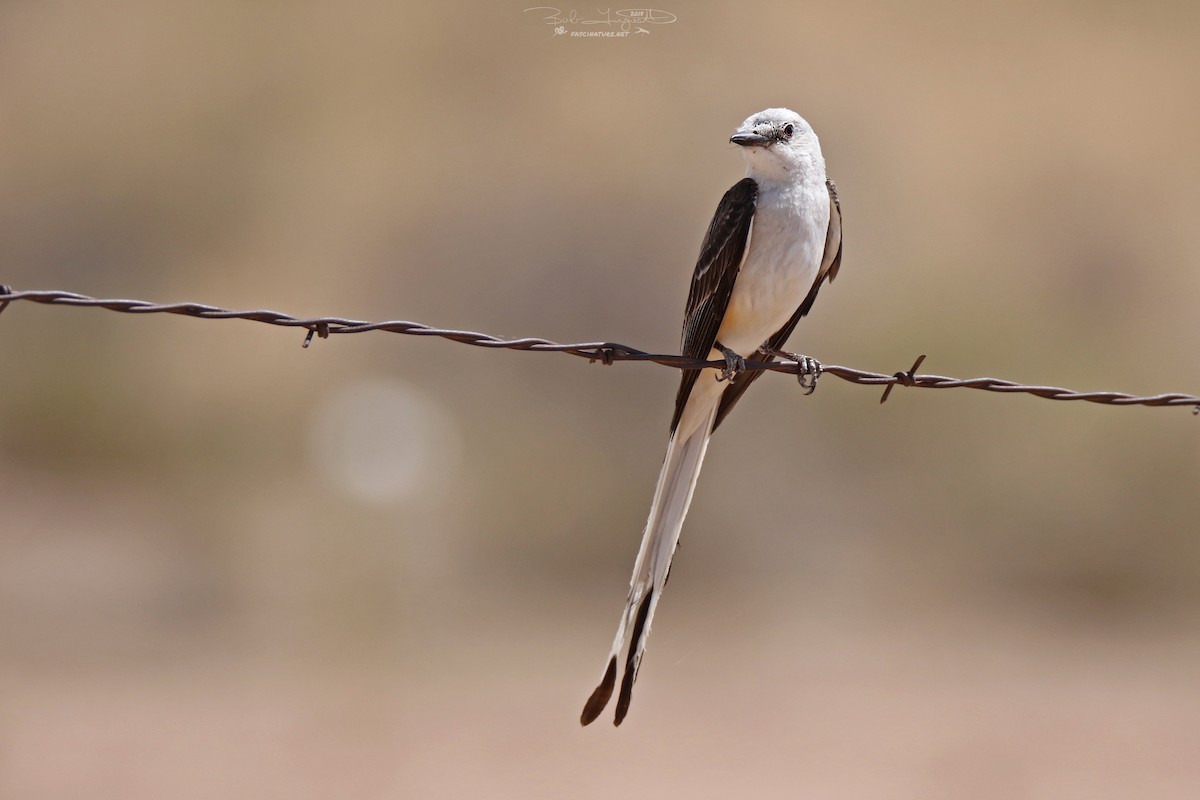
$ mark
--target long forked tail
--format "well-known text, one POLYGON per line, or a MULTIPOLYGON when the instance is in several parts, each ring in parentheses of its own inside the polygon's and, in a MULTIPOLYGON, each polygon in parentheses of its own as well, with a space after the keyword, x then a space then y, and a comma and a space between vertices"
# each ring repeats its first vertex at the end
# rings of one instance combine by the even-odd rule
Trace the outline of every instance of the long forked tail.
POLYGON ((655 610, 669 575, 671 563, 706 451, 716 412, 719 393, 710 399, 704 392, 694 392, 692 400, 711 406, 704 413, 687 415, 671 436, 631 580, 629 593, 602 679, 587 701, 581 715, 581 724, 586 726, 597 718, 607 705, 615 687, 620 653, 627 649, 615 715, 614 724, 619 726, 629 710, 632 689, 645 648, 655 610))

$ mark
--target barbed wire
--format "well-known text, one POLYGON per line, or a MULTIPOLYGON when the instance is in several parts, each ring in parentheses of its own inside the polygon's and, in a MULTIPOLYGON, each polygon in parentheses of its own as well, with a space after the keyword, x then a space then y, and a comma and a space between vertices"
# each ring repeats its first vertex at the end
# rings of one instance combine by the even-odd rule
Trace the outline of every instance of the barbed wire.
MULTIPOLYGON (((299 318, 271 310, 236 311, 201 303, 154 304, 146 301, 125 299, 101 299, 64 291, 17 291, 0 284, 0 313, 14 301, 74 307, 91 307, 132 314, 166 313, 205 319, 239 319, 279 326, 304 329, 308 332, 302 345, 307 348, 314 335, 324 339, 332 335, 379 331, 418 336, 430 336, 479 347, 540 352, 558 352, 608 364, 620 361, 650 362, 678 369, 725 368, 725 361, 705 361, 677 355, 654 354, 612 341, 563 344, 536 337, 508 339, 477 332, 439 328, 403 320, 372 322, 336 317, 299 318)), ((1074 400, 1113 405, 1191 406, 1194 414, 1200 414, 1200 396, 1178 393, 1141 396, 1118 392, 1079 392, 1059 387, 1030 385, 988 377, 964 379, 915 372, 926 357, 922 354, 908 370, 887 375, 838 365, 820 364, 818 374, 829 374, 854 384, 886 387, 880 401, 885 402, 894 386, 941 389, 966 388, 1012 394, 1021 393, 1052 400, 1074 400)), ((806 357, 783 353, 790 361, 745 361, 745 370, 781 372, 811 379, 811 368, 806 357)))

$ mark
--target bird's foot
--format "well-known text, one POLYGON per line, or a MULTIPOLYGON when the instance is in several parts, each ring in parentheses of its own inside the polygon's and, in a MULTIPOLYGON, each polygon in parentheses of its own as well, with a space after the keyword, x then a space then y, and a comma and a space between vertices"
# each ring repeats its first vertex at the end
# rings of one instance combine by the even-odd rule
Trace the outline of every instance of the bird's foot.
POLYGON ((763 348, 763 353, 796 362, 798 366, 797 375, 798 381, 805 390, 805 395, 811 395, 815 390, 818 379, 823 370, 822 364, 817 360, 811 357, 772 348, 763 348))
POLYGON ((746 363, 744 358, 734 351, 722 345, 718 342, 715 346, 724 356, 726 364, 725 368, 717 378, 718 383, 733 380, 739 374, 746 370, 746 363))

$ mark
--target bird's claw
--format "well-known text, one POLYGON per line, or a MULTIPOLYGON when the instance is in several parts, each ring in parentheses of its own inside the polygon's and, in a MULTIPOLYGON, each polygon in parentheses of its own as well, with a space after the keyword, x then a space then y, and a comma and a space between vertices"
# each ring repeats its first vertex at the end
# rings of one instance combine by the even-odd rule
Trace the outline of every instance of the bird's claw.
POLYGON ((734 351, 718 343, 716 347, 723 354, 726 364, 725 368, 717 378, 718 383, 733 380, 739 374, 745 371, 746 367, 746 362, 744 358, 734 351))
POLYGON ((764 352, 770 355, 793 361, 798 365, 797 378, 800 385, 805 391, 805 396, 810 395, 815 391, 818 380, 823 370, 822 364, 814 358, 771 348, 764 348, 764 352))
POLYGON ((806 356, 802 356, 796 361, 800 366, 797 375, 799 384, 805 391, 805 395, 811 395, 815 390, 823 368, 820 362, 813 358, 806 356))

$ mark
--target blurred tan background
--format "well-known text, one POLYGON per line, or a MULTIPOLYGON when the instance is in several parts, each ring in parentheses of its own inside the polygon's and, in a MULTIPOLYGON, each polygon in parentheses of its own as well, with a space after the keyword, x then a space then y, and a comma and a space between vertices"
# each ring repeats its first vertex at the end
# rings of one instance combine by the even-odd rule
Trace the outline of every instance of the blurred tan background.
MULTIPOLYGON (((0 316, 0 796, 5 798, 656 797, 1034 798, 1196 797, 1200 787, 1200 422, 1184 409, 1110 408, 968 392, 899 391, 881 408, 877 391, 826 378, 811 398, 782 376, 764 378, 714 440, 627 723, 580 729, 576 718, 604 663, 662 454, 677 374, 651 365, 596 366, 564 356, 498 352, 387 334, 336 337, 301 350, 302 333, 250 324, 16 304, 0 316)), ((891 373, 927 352, 926 372, 1136 392, 1200 391, 1200 7, 1193 3, 683 3, 662 8, 679 19, 625 39, 568 39, 518 3, 128 3, 11 3, 0 6, 0 280, 20 288, 384 319, 572 341, 606 339, 673 352, 693 261, 717 199, 744 171, 728 134, 752 111, 786 104, 813 122, 844 201, 846 248, 842 271, 790 344, 825 361, 891 373)))

